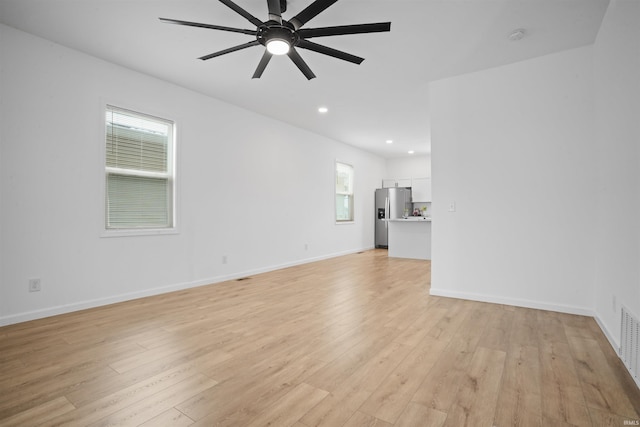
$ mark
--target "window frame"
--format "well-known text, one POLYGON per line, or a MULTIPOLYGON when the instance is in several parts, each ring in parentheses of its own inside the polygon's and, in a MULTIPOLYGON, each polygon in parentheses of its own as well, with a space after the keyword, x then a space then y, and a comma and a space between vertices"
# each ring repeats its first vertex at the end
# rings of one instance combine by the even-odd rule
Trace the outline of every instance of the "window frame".
POLYGON ((333 187, 334 211, 333 217, 334 217, 335 224, 339 225, 344 224, 353 224, 355 221, 355 168, 353 164, 340 160, 335 160, 333 173, 334 183, 333 187), (349 167, 351 171, 351 192, 339 192, 337 188, 338 168, 341 165, 349 167), (350 219, 338 219, 338 212, 337 197, 340 195, 350 196, 350 219))
POLYGON ((150 109, 122 107, 122 103, 108 102, 103 102, 101 116, 101 142, 102 192, 103 214, 101 227, 102 231, 101 237, 139 236, 151 235, 179 234, 178 221, 177 160, 177 124, 175 120, 167 118, 167 114, 157 114, 146 111, 150 109), (107 124, 106 119, 109 111, 115 111, 170 125, 171 132, 168 138, 167 157, 167 172, 156 172, 107 166, 107 124), (166 178, 168 182, 168 211, 170 227, 147 226, 120 228, 108 228, 108 221, 109 217, 107 200, 108 194, 108 188, 107 184, 108 176, 118 171, 118 175, 148 178, 166 178))

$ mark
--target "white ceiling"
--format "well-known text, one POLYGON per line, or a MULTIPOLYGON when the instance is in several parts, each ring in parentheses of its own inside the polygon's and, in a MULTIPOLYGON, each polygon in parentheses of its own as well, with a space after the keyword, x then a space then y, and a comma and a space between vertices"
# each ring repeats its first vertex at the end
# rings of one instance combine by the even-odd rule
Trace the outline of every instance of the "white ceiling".
MULTIPOLYGON (((249 35, 161 23, 161 17, 250 29, 256 27, 217 0, 0 0, 0 22, 103 59, 156 77, 386 157, 408 156, 407 150, 415 150, 415 156, 430 152, 428 96, 429 81, 497 66, 593 43, 610 0, 340 0, 306 24, 304 28, 391 21, 391 32, 317 38, 312 41, 366 58, 360 66, 303 49, 298 50, 318 78, 308 81, 287 57, 273 57, 261 79, 250 79, 263 53, 263 47, 253 47, 205 61, 198 57, 252 40, 249 35), (518 27, 526 30, 526 36, 516 43, 507 36, 518 27), (322 105, 329 107, 329 114, 319 115, 316 108, 322 105)), ((234 0, 259 19, 267 21, 267 0, 234 0)), ((289 0, 284 19, 290 19, 313 0, 289 0)))

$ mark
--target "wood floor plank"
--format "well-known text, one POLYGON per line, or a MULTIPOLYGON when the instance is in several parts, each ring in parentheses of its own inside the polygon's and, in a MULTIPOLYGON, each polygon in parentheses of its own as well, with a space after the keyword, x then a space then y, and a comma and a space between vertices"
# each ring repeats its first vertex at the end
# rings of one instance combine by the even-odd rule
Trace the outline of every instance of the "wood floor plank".
POLYGON ((345 379, 352 375, 372 354, 376 354, 389 344, 393 340, 394 330, 385 328, 379 332, 376 336, 369 339, 364 339, 348 351, 325 366, 312 377, 307 380, 308 383, 329 392, 334 391, 339 384, 343 383, 345 379))
POLYGON ((51 420, 60 415, 61 415, 71 412, 76 408, 64 397, 60 397, 55 399, 11 416, 0 421, 0 425, 4 427, 19 427, 35 425, 46 423, 52 426, 51 420))
POLYGON ((308 426, 321 427, 319 426, 330 427, 344 424, 352 415, 379 386, 384 380, 412 350, 412 348, 398 343, 394 341, 384 348, 377 354, 361 365, 359 369, 337 386, 335 391, 331 393, 317 405, 304 415, 301 421, 308 426))
POLYGON ((252 427, 276 425, 288 426, 296 422, 307 412, 327 396, 328 392, 309 385, 305 383, 300 383, 278 401, 271 405, 251 422, 245 425, 248 427, 252 427))
POLYGON ((108 366, 121 374, 136 369, 143 369, 147 370, 152 366, 161 366, 165 367, 169 364, 188 359, 194 355, 194 350, 198 350, 201 352, 208 353, 214 349, 210 346, 212 337, 202 334, 187 340, 175 340, 170 344, 150 349, 143 349, 135 354, 125 356, 108 362, 108 366))
POLYGON ((371 392, 352 387, 347 389, 342 389, 328 395, 320 402, 306 413, 299 421, 307 427, 330 427, 344 425, 353 415, 364 401, 370 396, 371 392))
POLYGON ((393 425, 384 421, 363 413, 362 412, 356 411, 350 419, 345 423, 343 427, 390 427, 393 425))
POLYGON ((299 427, 376 426, 388 427, 462 425, 572 427, 612 425, 635 421, 640 408, 640 391, 593 318, 429 295, 430 261, 389 258, 386 250, 370 250, 219 283, 3 327, 0 333, 0 426, 88 426, 92 425, 230 427, 267 424, 299 427))
POLYGON ((172 427, 187 427, 193 425, 194 421, 182 413, 173 408, 172 408, 139 425, 138 427, 159 427, 163 426, 172 427))
POLYGON ((590 339, 595 334, 599 333, 600 331, 595 320, 591 317, 573 315, 569 315, 564 313, 557 313, 556 315, 562 322, 564 327, 565 333, 567 337, 577 337, 590 339))
POLYGON ((577 366, 578 375, 581 381, 587 406, 599 409, 631 419, 639 419, 640 415, 636 412, 628 398, 616 382, 609 366, 596 340, 577 336, 569 336, 569 345, 577 366))
POLYGON ((513 324, 514 312, 501 309, 499 310, 494 310, 483 334, 478 344, 484 347, 502 351, 508 352, 510 340, 509 338, 513 324))
POLYGON ((540 342, 540 364, 542 368, 541 383, 542 409, 543 419, 552 420, 577 426, 590 425, 590 417, 587 409, 582 387, 575 368, 569 345, 564 342, 540 342))
POLYGON ((451 339, 449 343, 440 354, 438 361, 430 371, 414 395, 412 401, 443 412, 447 411, 455 399, 463 379, 490 317, 482 309, 470 310, 463 316, 459 316, 462 320, 450 323, 451 327, 447 329, 442 329, 443 333, 439 334, 439 340, 451 339))
POLYGON ((406 345, 415 347, 421 342, 430 331, 441 319, 447 315, 447 308, 427 307, 415 321, 407 326, 405 330, 396 337, 395 341, 399 342, 406 345))
POLYGON ((519 344, 526 345, 537 341, 538 337, 538 311, 524 308, 516 307, 512 321, 512 323, 509 340, 509 344, 519 344))
MULTIPOLYGON (((312 356, 320 360, 331 362, 342 356, 356 345, 374 330, 382 328, 382 325, 377 325, 373 323, 358 324, 354 329, 352 321, 349 321, 349 326, 344 328, 339 328, 343 333, 336 338, 323 340, 313 351, 312 356)), ((387 331, 389 329, 383 329, 387 331)))
POLYGON ((545 311, 538 311, 536 316, 538 339, 541 342, 554 342, 567 343, 567 339, 564 328, 564 324, 560 316, 556 313, 545 311))
POLYGON ((360 407, 360 411, 393 424, 404 410, 414 395, 416 391, 437 361, 448 343, 431 337, 426 337, 400 364, 382 383, 366 402, 360 407))
POLYGON ((525 346, 518 344, 513 344, 507 352, 501 387, 499 393, 494 425, 496 427, 542 427, 542 404, 540 379, 541 373, 539 351, 537 346, 525 346))
POLYGON ((199 393, 179 404, 176 408, 198 422, 194 426, 229 426, 244 425, 257 416, 273 403, 288 393, 323 366, 325 362, 305 357, 293 358, 288 361, 276 363, 255 375, 243 373, 220 383, 217 387, 199 393), (242 398, 233 398, 240 395, 242 398))
POLYGON ((173 386, 200 374, 202 363, 198 360, 191 363, 186 363, 176 368, 166 371, 108 395, 93 401, 72 411, 66 413, 52 420, 50 425, 70 425, 83 423, 87 424, 96 422, 110 415, 151 397, 173 386))
MULTIPOLYGON (((428 335, 445 341, 450 341, 471 313, 472 309, 472 305, 469 301, 457 300, 453 300, 453 302, 449 302, 446 304, 447 312, 433 327, 429 329, 428 335)), ((440 301, 441 305, 445 301, 441 297, 440 301)))
POLYGON ((502 351, 494 350, 481 347, 477 347, 456 398, 448 411, 444 426, 492 426, 496 408, 498 395, 503 373, 506 354, 502 351))
POLYGON ((413 402, 410 402, 398 419, 394 426, 399 427, 441 427, 444 423, 447 417, 447 413, 435 410, 413 402))
POLYGON ((66 395, 76 390, 81 389, 85 381, 91 381, 98 378, 110 378, 115 375, 114 371, 107 367, 103 367, 93 361, 85 364, 80 364, 76 367, 53 373, 48 377, 35 379, 26 383, 5 389, 5 393, 0 394, 0 420, 4 418, 43 404, 58 397, 66 395))
POLYGON ((136 369, 115 376, 105 377, 99 377, 86 382, 83 386, 75 390, 69 391, 66 395, 72 403, 78 407, 83 407, 125 389, 136 385, 149 379, 171 374, 175 371, 189 369, 195 364, 201 372, 206 375, 212 370, 232 357, 230 354, 215 348, 215 344, 205 348, 195 347, 189 352, 184 352, 179 357, 159 360, 143 365, 136 369))
POLYGON ((609 427, 630 426, 636 426, 640 425, 640 418, 631 418, 623 416, 606 411, 601 410, 596 408, 590 407, 589 410, 591 417, 593 426, 609 427))
POLYGON ((393 372, 400 364, 413 350, 411 347, 392 341, 375 355, 373 355, 365 361, 348 377, 335 388, 340 390, 357 387, 357 389, 371 393, 378 389, 385 378, 393 372))
POLYGON ((200 374, 196 374, 180 382, 162 390, 133 404, 112 413, 96 422, 89 423, 88 426, 95 427, 139 425, 162 414, 182 402, 186 397, 194 395, 216 386, 217 382, 200 374))

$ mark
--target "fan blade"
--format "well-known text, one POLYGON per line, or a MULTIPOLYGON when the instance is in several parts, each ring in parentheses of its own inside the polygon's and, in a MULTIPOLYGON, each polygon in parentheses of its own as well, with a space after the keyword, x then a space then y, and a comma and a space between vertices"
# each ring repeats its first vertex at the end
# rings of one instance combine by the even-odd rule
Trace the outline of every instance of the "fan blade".
POLYGON ((252 78, 260 78, 264 71, 272 56, 270 52, 265 49, 265 51, 256 69, 252 78))
POLYGON ((267 0, 268 6, 269 16, 269 20, 277 21, 280 25, 282 22, 281 13, 280 0, 267 0))
POLYGON ((252 35, 257 35, 257 31, 255 30, 242 29, 215 25, 186 21, 164 18, 158 18, 163 22, 176 24, 196 27, 227 31, 240 33, 252 35))
POLYGON ((289 21, 294 27, 297 30, 309 21, 319 14, 332 5, 338 1, 336 0, 316 0, 306 8, 299 13, 293 18, 289 21))
POLYGON ((253 41, 243 44, 236 46, 220 51, 201 57, 198 59, 205 60, 206 60, 219 56, 229 53, 244 49, 253 46, 261 44, 256 40, 253 40, 253 41))
POLYGON ((313 73, 306 63, 294 48, 292 47, 287 54, 299 69, 305 76, 309 81, 317 76, 313 73))
POLYGON ((230 0, 219 0, 224 4, 248 20, 252 23, 257 27, 261 26, 264 23, 258 19, 242 8, 230 0))
POLYGON ((360 57, 338 50, 328 47, 311 42, 306 40, 300 40, 297 45, 298 47, 310 50, 340 59, 357 64, 360 64, 365 59, 360 57))
POLYGON ((391 22, 362 24, 327 27, 304 29, 299 30, 298 33, 301 37, 306 38, 354 34, 381 32, 385 32, 390 31, 391 22))

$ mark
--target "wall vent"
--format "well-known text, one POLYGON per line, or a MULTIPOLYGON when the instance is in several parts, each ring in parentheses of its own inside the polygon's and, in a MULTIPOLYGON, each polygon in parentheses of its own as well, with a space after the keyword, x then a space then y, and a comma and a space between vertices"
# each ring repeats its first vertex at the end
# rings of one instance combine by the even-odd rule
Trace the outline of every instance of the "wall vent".
POLYGON ((640 322, 638 318, 632 314, 629 310, 622 306, 621 327, 621 338, 620 357, 636 382, 640 384, 640 322))

